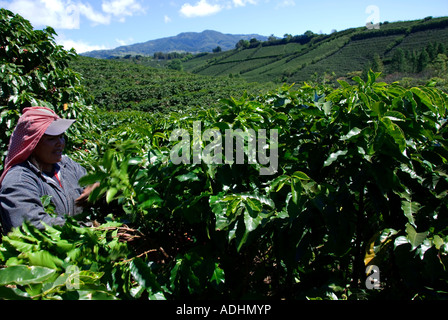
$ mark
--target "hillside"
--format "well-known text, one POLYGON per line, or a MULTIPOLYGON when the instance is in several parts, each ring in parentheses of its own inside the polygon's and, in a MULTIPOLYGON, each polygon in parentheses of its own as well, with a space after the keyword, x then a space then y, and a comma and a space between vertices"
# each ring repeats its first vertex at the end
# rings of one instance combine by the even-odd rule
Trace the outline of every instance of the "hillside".
MULTIPOLYGON (((434 18, 429 17, 422 20, 382 23, 379 30, 370 30, 365 27, 353 28, 327 35, 307 34, 299 36, 288 36, 282 39, 253 43, 241 48, 219 53, 200 55, 183 62, 183 70, 202 75, 221 76, 240 76, 250 81, 299 82, 308 80, 315 75, 320 75, 334 73, 334 77, 348 77, 355 72, 360 72, 371 65, 375 57, 380 59, 385 72, 394 72, 394 55, 398 52, 409 55, 408 59, 405 64, 414 59, 418 59, 423 49, 430 45, 438 45, 444 54, 448 44, 448 17, 434 18)), ((438 47, 435 53, 441 53, 438 47)))
POLYGON ((83 53, 84 56, 99 58, 103 58, 118 57, 128 55, 136 55, 151 56, 157 52, 188 52, 193 53, 210 52, 218 46, 225 51, 235 48, 235 44, 240 40, 249 40, 255 38, 260 41, 266 41, 267 37, 255 34, 246 35, 224 34, 216 31, 208 30, 199 33, 193 32, 189 32, 181 33, 176 36, 147 41, 147 42, 123 46, 110 50, 100 50, 83 53))
MULTIPOLYGON (((341 79, 350 79, 355 75, 360 75, 368 68, 383 72, 385 80, 389 82, 406 78, 413 79, 421 76, 420 83, 436 76, 443 80, 439 87, 446 91, 448 62, 448 18, 427 18, 422 20, 388 23, 383 23, 379 30, 369 30, 365 27, 353 28, 327 35, 318 35, 311 32, 297 36, 286 35, 283 39, 238 42, 239 48, 215 53, 205 53, 194 55, 179 55, 183 59, 165 57, 161 59, 145 56, 132 56, 110 59, 96 59, 80 56, 71 66, 83 75, 85 84, 95 99, 95 104, 109 110, 117 110, 130 109, 148 111, 173 110, 190 106, 212 106, 219 99, 231 96, 238 98, 245 91, 256 93, 269 88, 276 83, 299 83, 312 80, 323 81, 341 79), (172 62, 177 62, 177 70, 170 70, 173 66, 172 62)), ((203 31, 203 35, 212 33, 203 31)))
POLYGON ((259 94, 273 87, 269 84, 249 83, 243 79, 231 79, 227 77, 209 77, 166 69, 160 69, 138 64, 126 60, 122 61, 79 56, 70 62, 70 67, 82 75, 82 83, 93 97, 95 105, 103 109, 115 111, 128 109, 152 112, 162 111, 164 112, 198 106, 205 107, 210 107, 216 104, 218 100, 232 96, 238 99, 245 91, 251 94, 259 94))

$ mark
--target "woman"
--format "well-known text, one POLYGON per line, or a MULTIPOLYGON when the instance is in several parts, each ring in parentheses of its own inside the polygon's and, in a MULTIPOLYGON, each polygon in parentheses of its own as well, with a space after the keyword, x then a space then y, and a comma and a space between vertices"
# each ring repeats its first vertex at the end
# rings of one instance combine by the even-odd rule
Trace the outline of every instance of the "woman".
POLYGON ((11 137, 3 174, 0 178, 0 209, 3 231, 6 235, 12 228, 20 226, 26 220, 41 230, 45 227, 43 223, 50 225, 64 225, 66 215, 73 216, 82 212, 82 208, 80 204, 86 200, 93 187, 89 187, 84 190, 78 185, 78 180, 86 174, 86 170, 77 163, 68 157, 62 154, 65 146, 64 133, 76 120, 62 119, 51 110, 44 107, 25 108, 11 137), (46 213, 40 199, 46 195, 50 196, 55 209, 56 217, 46 213))

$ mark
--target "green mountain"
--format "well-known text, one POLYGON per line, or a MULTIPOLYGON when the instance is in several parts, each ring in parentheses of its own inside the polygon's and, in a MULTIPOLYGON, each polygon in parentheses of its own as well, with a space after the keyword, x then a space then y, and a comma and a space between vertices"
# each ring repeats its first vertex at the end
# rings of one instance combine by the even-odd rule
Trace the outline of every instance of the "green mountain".
POLYGON ((321 35, 310 32, 297 36, 287 35, 282 39, 272 39, 268 41, 256 41, 246 42, 240 48, 218 53, 201 54, 183 62, 183 70, 197 74, 215 76, 236 76, 244 78, 249 81, 296 82, 306 81, 316 75, 332 74, 333 78, 344 77, 352 77, 354 73, 360 73, 368 67, 374 66, 381 71, 392 73, 396 71, 414 73, 419 71, 418 63, 424 64, 425 50, 432 60, 440 53, 447 54, 448 42, 448 17, 436 18, 429 17, 421 20, 381 23, 380 28, 371 30, 366 27, 353 28, 326 35, 321 35))
POLYGON ((84 53, 81 55, 97 58, 107 58, 124 56, 129 55, 136 55, 151 56, 157 52, 188 52, 193 53, 210 52, 219 46, 224 51, 233 49, 239 40, 249 40, 255 38, 260 41, 264 41, 269 39, 265 36, 254 34, 245 35, 225 34, 216 31, 208 30, 199 33, 195 32, 189 32, 181 33, 176 36, 147 41, 147 42, 123 46, 110 50, 98 50, 84 53))

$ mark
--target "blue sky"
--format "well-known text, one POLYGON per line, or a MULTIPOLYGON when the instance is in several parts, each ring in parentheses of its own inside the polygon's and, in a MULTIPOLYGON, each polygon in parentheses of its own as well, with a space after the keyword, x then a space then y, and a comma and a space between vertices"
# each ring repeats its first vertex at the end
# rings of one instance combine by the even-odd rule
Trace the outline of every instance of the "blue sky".
POLYGON ((429 16, 448 16, 448 0, 442 0, 310 0, 170 0, 166 1, 154 0, 0 0, 0 6, 20 14, 32 22, 34 28, 41 29, 48 25, 53 27, 58 34, 57 42, 68 48, 74 47, 78 53, 99 49, 111 49, 121 45, 130 44, 176 35, 182 32, 200 32, 206 29, 235 34, 248 34, 255 33, 267 36, 272 35, 282 38, 284 34, 300 35, 309 30, 318 33, 329 33, 333 30, 342 30, 365 25, 368 20, 391 21, 420 19, 429 16))

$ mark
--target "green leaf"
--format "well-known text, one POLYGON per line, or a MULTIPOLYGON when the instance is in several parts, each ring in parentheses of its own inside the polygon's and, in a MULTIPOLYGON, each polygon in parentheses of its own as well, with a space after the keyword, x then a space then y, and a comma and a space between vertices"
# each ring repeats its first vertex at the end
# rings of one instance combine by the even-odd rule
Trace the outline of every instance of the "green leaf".
POLYGON ((384 117, 388 118, 392 121, 405 121, 406 119, 406 118, 401 112, 395 111, 387 111, 384 115, 384 117))
POLYGON ((433 243, 437 250, 440 250, 441 247, 445 245, 445 241, 440 236, 436 235, 435 235, 433 239, 433 243))
POLYGON ((320 110, 324 112, 325 116, 327 116, 331 115, 332 108, 333 106, 332 101, 329 101, 325 102, 315 102, 315 104, 318 108, 320 110))
POLYGON ((27 258, 28 258, 30 264, 32 265, 46 267, 48 268, 60 270, 63 263, 63 261, 49 252, 45 250, 40 250, 42 251, 34 252, 27 252, 20 254, 23 256, 27 258))
POLYGON ((426 105, 430 110, 434 112, 434 114, 437 114, 437 110, 438 111, 433 104, 429 96, 421 89, 417 87, 414 87, 409 90, 416 95, 424 105, 426 105))
POLYGON ((258 201, 262 204, 271 208, 275 208, 275 205, 271 198, 270 198, 267 196, 260 194, 256 193, 252 193, 250 194, 243 194, 240 196, 244 199, 250 198, 258 201))
POLYGON ((246 220, 242 224, 241 221, 238 221, 235 226, 234 231, 235 232, 229 232, 229 241, 235 238, 236 242, 236 247, 238 253, 241 249, 248 239, 249 233, 246 228, 245 224, 246 220))
POLYGON ((246 207, 251 209, 250 210, 253 212, 259 212, 262 210, 262 206, 261 202, 256 199, 252 198, 247 198, 245 201, 246 207))
POLYGON ((346 89, 349 88, 351 88, 351 85, 346 82, 346 81, 338 79, 337 81, 341 86, 342 87, 346 89))
POLYGON ((370 108, 377 116, 382 117, 384 113, 386 110, 386 106, 384 102, 380 101, 376 101, 370 104, 370 108))
POLYGON ((240 207, 240 206, 242 203, 243 202, 241 198, 234 198, 230 203, 228 207, 229 209, 227 213, 228 217, 231 213, 234 214, 235 214, 240 207))
POLYGON ((32 252, 38 250, 39 250, 39 245, 35 244, 31 244, 23 241, 24 240, 15 240, 8 238, 10 237, 5 237, 3 240, 4 242, 9 244, 17 250, 17 251, 22 252, 32 252))
POLYGON ((140 205, 139 203, 139 208, 144 209, 151 208, 154 204, 158 204, 163 203, 163 199, 160 198, 160 197, 154 189, 153 192, 152 192, 148 194, 147 193, 140 196, 139 197, 140 205))
POLYGON ((362 92, 359 92, 358 95, 361 100, 365 105, 366 107, 367 105, 367 108, 371 109, 370 102, 370 100, 366 94, 362 92))
POLYGON ((106 193, 106 202, 108 203, 112 202, 115 196, 118 192, 118 189, 114 187, 113 187, 109 189, 108 189, 106 193))
POLYGON ((176 177, 177 180, 181 182, 190 181, 200 181, 200 179, 197 174, 196 174, 193 172, 189 172, 189 173, 177 176, 176 177))
POLYGON ((31 298, 29 294, 17 288, 0 286, 0 300, 30 300, 31 298))
POLYGON ((262 219, 259 215, 250 214, 252 213, 248 210, 245 210, 244 212, 244 216, 245 232, 248 233, 249 233, 255 230, 259 225, 262 219))
POLYGON ((415 226, 415 221, 414 216, 419 210, 421 206, 419 203, 415 202, 406 201, 402 201, 402 205, 401 206, 405 216, 407 217, 410 224, 414 226, 415 226))
POLYGON ((423 242, 426 238, 428 234, 428 232, 426 232, 418 233, 413 226, 409 223, 407 223, 406 228, 407 238, 412 247, 412 251, 413 250, 423 243, 423 242))
POLYGON ((397 248, 399 246, 404 245, 409 243, 409 241, 406 236, 400 236, 396 238, 394 242, 394 248, 397 248))
POLYGON ((99 287, 101 288, 94 288, 91 290, 78 290, 76 291, 78 295, 78 300, 95 300, 100 301, 113 300, 117 300, 117 298, 113 294, 103 290, 99 290, 103 288, 99 287))
POLYGON ((227 229, 227 228, 230 224, 229 225, 229 220, 225 215, 221 214, 215 214, 216 217, 215 228, 218 232, 219 231, 227 229))
POLYGON ((51 200, 52 196, 46 195, 45 195, 41 197, 42 206, 45 208, 46 207, 50 205, 51 204, 51 200))
POLYGON ((351 79, 359 84, 359 86, 363 87, 361 86, 365 86, 365 82, 358 76, 356 76, 351 79))
POLYGON ((11 266, 0 270, 0 285, 23 285, 38 284, 42 284, 46 281, 54 277, 57 273, 56 269, 38 266, 32 266, 18 265, 16 266, 11 266))
POLYGON ((374 264, 375 260, 381 259, 387 254, 386 252, 389 244, 391 244, 393 239, 397 233, 397 231, 393 229, 387 228, 380 232, 377 232, 369 241, 366 246, 366 252, 364 260, 365 265, 374 264))
POLYGON ((330 166, 330 165, 338 159, 338 157, 346 155, 348 152, 348 150, 341 150, 331 154, 330 155, 324 163, 324 167, 330 166))
POLYGON ((288 181, 289 181, 290 177, 286 175, 281 175, 269 183, 269 191, 272 192, 279 192, 288 181))
POLYGON ((293 173, 291 177, 294 178, 301 180, 305 180, 306 181, 311 180, 311 179, 308 175, 303 172, 299 171, 297 171, 293 173))
POLYGON ((327 116, 331 115, 332 107, 332 102, 330 101, 326 101, 328 102, 323 103, 323 110, 326 116, 327 116))
POLYGON ((299 179, 292 179, 291 184, 291 191, 292 199, 293 203, 297 205, 300 200, 303 188, 302 184, 299 179))
POLYGON ((89 174, 85 176, 84 176, 79 180, 79 184, 82 186, 92 185, 93 184, 97 182, 101 181, 107 177, 107 173, 103 172, 94 172, 96 173, 89 174))
POLYGON ((137 282, 140 285, 144 288, 148 290, 148 292, 153 293, 159 292, 162 290, 155 276, 149 266, 145 263, 140 258, 136 258, 131 261, 129 267, 130 273, 137 282))
POLYGON ((391 119, 384 116, 381 120, 387 129, 387 133, 392 137, 398 146, 400 150, 400 152, 403 152, 406 148, 406 141, 405 136, 403 131, 397 124, 393 123, 391 119))
POLYGON ((111 171, 115 171, 116 169, 116 162, 114 158, 115 152, 116 151, 112 149, 108 149, 105 153, 102 160, 103 165, 107 170, 111 171))
POLYGON ((210 282, 216 286, 219 286, 225 283, 225 274, 224 270, 220 268, 218 263, 215 263, 215 267, 213 271, 213 273, 210 279, 210 282))
POLYGON ((355 127, 347 133, 348 134, 343 136, 339 139, 342 141, 345 141, 350 139, 358 135, 362 132, 362 130, 356 127, 355 127))

